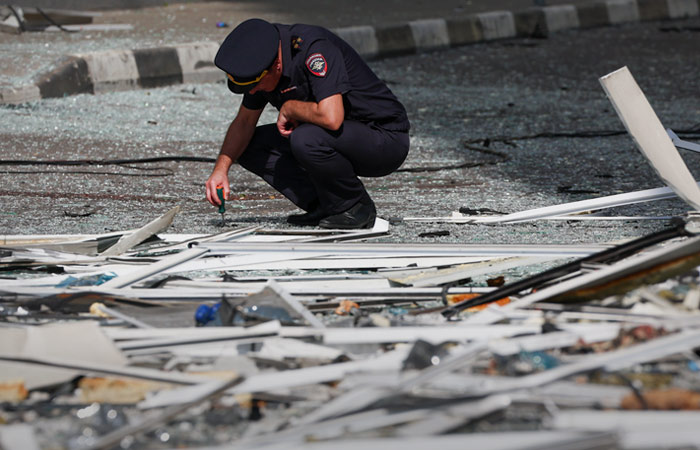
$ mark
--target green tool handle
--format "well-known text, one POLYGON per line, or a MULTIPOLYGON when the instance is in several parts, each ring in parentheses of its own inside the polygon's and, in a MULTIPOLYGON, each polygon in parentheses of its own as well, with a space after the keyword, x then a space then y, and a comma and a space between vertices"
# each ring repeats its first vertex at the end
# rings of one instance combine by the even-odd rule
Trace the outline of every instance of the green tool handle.
POLYGON ((225 211, 225 201, 223 191, 223 187, 218 185, 216 189, 217 195, 221 203, 219 206, 219 213, 223 214, 225 211))

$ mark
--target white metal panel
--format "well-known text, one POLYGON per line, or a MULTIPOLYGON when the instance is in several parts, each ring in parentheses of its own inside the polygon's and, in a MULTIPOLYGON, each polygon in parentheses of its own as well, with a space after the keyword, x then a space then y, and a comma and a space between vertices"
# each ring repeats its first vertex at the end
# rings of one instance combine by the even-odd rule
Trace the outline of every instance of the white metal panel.
POLYGON ((544 288, 501 307, 492 305, 466 319, 463 323, 476 324, 493 323, 501 319, 502 315, 498 311, 510 311, 528 306, 537 302, 549 299, 572 290, 603 283, 629 275, 664 261, 668 261, 672 258, 700 251, 700 237, 695 237, 690 239, 630 257, 611 265, 597 270, 544 288))
POLYGON ((649 161, 664 182, 696 210, 700 210, 700 190, 651 106, 626 66, 601 78, 600 81, 621 120, 640 150, 649 161))
POLYGON ((475 223, 512 223, 552 217, 566 214, 570 214, 626 205, 648 201, 666 199, 675 197, 673 191, 669 188, 656 188, 620 194, 556 205, 518 212, 501 216, 478 217, 471 219, 475 223))
POLYGON ((182 263, 198 257, 208 252, 206 248, 193 247, 195 248, 186 250, 164 258, 157 262, 147 266, 137 268, 125 274, 112 279, 101 285, 99 289, 118 289, 126 287, 143 280, 153 275, 157 274, 182 263))
POLYGON ((101 253, 102 256, 112 256, 119 255, 124 252, 144 241, 151 236, 169 227, 173 220, 175 215, 181 210, 180 206, 176 206, 161 216, 145 225, 145 226, 132 233, 123 235, 118 242, 101 253))

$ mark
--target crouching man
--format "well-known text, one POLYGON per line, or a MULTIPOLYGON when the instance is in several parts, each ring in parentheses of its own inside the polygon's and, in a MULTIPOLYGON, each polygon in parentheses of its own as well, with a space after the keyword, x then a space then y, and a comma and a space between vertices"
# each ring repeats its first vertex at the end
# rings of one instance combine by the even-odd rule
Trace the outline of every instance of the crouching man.
POLYGON ((237 26, 223 42, 215 58, 215 64, 227 74, 229 90, 244 96, 239 111, 229 127, 212 173, 206 182, 207 200, 214 205, 220 204, 215 187, 223 185, 225 199, 229 196, 228 172, 234 161, 259 176, 305 212, 288 216, 287 221, 294 225, 344 229, 372 228, 376 217, 375 206, 359 177, 382 177, 398 169, 409 151, 409 123, 405 109, 386 85, 372 71, 350 45, 328 30, 318 26, 272 24, 260 19, 250 19, 237 26), (267 102, 279 111, 276 124, 256 125, 267 102))

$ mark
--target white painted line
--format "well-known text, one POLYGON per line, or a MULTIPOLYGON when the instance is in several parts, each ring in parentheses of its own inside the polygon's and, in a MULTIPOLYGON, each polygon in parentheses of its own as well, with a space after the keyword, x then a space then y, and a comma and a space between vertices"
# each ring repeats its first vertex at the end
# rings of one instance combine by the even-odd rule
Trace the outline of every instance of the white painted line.
POLYGON ((700 189, 646 98, 627 68, 624 67, 599 79, 618 115, 640 150, 648 160, 664 182, 670 187, 684 200, 696 210, 700 210, 700 189))
POLYGON ((444 19, 428 19, 408 22, 413 35, 417 50, 430 50, 450 47, 450 42, 446 23, 444 19))

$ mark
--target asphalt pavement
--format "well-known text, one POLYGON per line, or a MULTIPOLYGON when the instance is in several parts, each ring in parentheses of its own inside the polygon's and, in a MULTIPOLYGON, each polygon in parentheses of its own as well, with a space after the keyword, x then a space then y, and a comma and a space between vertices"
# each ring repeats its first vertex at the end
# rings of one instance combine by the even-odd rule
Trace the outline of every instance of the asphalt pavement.
MULTIPOLYGON (((506 212, 661 186, 661 182, 625 134, 607 137, 601 132, 623 128, 598 83, 599 76, 628 65, 665 126, 687 131, 686 138, 697 140, 700 121, 697 43, 700 20, 693 19, 632 21, 604 27, 566 29, 542 36, 520 36, 373 60, 370 64, 406 105, 412 124, 412 149, 403 171, 384 178, 365 180, 383 218, 446 216, 460 208, 485 208, 506 212), (569 137, 522 139, 540 133, 569 133, 569 137)), ((217 83, 195 83, 50 99, 0 107, 2 160, 62 160, 192 156, 215 157, 223 135, 241 100, 217 83)), ((184 208, 169 231, 187 233, 218 232, 219 214, 204 199, 203 183, 211 169, 211 163, 167 162, 156 164, 66 166, 50 165, 0 165, 0 228, 3 234, 101 233, 140 226, 177 204, 184 208)), ((389 240, 509 243, 532 242, 601 242, 640 235, 667 225, 665 219, 585 222, 562 221, 502 226, 447 225, 396 221, 389 240), (438 237, 420 237, 422 232, 447 231, 438 237)), ((296 209, 261 181, 237 168, 231 176, 234 198, 229 204, 227 227, 254 224, 276 228, 285 227, 285 217, 296 209)), ((663 216, 681 214, 688 209, 679 199, 615 209, 613 215, 663 216)), ((53 37, 82 43, 87 35, 2 36, 1 46, 33 47, 42 39, 49 48, 53 37), (7 43, 9 39, 26 39, 23 44, 7 43)), ((103 49, 128 42, 96 32, 90 44, 103 49)), ((139 11, 111 11, 102 15, 104 21, 139 16, 139 11)), ((682 154, 697 178, 698 155, 682 154)), ((274 121, 274 111, 265 111, 263 121, 274 121)), ((211 6, 203 3, 183 5, 187 8, 211 6)), ((210 34, 227 32, 211 27, 210 34)), ((163 7, 173 12, 179 5, 163 7)))

